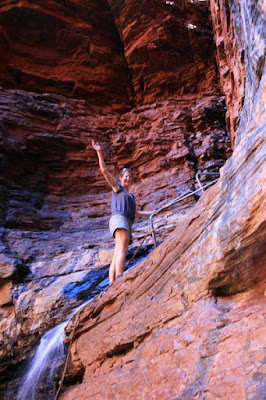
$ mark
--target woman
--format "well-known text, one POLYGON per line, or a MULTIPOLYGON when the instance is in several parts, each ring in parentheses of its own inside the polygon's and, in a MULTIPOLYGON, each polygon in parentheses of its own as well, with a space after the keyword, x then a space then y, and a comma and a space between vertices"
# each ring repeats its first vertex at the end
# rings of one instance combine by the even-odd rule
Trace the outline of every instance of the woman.
MULTIPOLYGON (((130 168, 123 168, 119 181, 107 170, 102 153, 101 145, 92 140, 92 146, 97 153, 100 169, 106 181, 112 189, 112 215, 109 224, 110 230, 115 239, 115 245, 113 259, 109 271, 109 284, 111 284, 124 273, 125 266, 125 262, 129 244, 132 243, 132 225, 134 221, 136 213, 136 205, 135 196, 129 192, 132 182, 132 173, 130 168)), ((137 211, 137 216, 150 215, 152 212, 137 211)))

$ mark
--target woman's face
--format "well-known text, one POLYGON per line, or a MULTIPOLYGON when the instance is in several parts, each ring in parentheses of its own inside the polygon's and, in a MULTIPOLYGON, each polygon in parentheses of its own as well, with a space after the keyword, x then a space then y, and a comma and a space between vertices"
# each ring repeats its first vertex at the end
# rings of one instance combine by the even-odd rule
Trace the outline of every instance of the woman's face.
POLYGON ((132 182, 132 176, 131 172, 127 172, 129 171, 125 172, 122 176, 121 181, 122 186, 127 188, 130 187, 130 186, 132 182))

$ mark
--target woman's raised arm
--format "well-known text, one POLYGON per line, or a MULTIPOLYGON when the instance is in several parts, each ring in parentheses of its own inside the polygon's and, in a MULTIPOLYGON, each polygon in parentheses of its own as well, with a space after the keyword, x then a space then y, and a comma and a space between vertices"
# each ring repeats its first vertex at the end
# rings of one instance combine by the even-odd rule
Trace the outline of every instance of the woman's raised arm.
POLYGON ((118 187, 117 181, 113 175, 108 171, 103 157, 102 150, 100 144, 92 140, 92 146, 96 152, 97 153, 100 169, 105 179, 114 192, 117 192, 119 189, 119 185, 118 187))

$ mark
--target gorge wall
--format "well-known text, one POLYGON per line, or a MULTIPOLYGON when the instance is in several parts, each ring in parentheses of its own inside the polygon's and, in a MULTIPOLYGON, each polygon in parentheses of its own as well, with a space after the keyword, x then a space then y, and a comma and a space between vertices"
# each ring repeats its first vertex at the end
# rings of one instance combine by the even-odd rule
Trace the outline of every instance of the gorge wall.
POLYGON ((264 105, 265 95, 263 91, 264 87, 265 54, 265 20, 266 8, 264 0, 239 2, 230 0, 228 1, 209 1, 209 3, 215 34, 215 38, 217 49, 217 59, 219 67, 221 85, 226 98, 227 112, 227 125, 232 137, 232 142, 239 142, 247 129, 255 129, 263 120, 264 105))
MULTIPOLYGON (((108 168, 116 174, 123 165, 133 167, 135 180, 134 188, 141 210, 158 208, 181 193, 198 188, 195 174, 219 171, 231 153, 228 129, 236 146, 233 155, 223 168, 221 178, 197 203, 197 197, 191 197, 156 217, 155 225, 160 247, 78 315, 75 324, 68 327, 69 341, 73 336, 72 356, 65 383, 70 387, 61 398, 101 398, 261 399, 263 391, 263 355, 265 351, 263 312, 265 275, 263 179, 263 138, 265 115, 263 96, 265 72, 262 62, 263 44, 262 36, 263 4, 246 0, 241 10, 237 2, 213 1, 209 3, 217 46, 217 55, 206 1, 153 2, 72 0, 31 2, 5 0, 1 5, 0 51, 4 55, 0 62, 0 132, 1 164, 0 197, 1 245, 0 265, 1 389, 3 393, 20 363, 27 357, 42 333, 63 319, 92 292, 96 274, 103 280, 112 255, 113 242, 108 231, 110 193, 98 169, 95 152, 85 146, 94 138, 102 143, 108 168), (241 29, 247 12, 250 17, 250 31, 241 29), (82 384, 73 386, 82 375, 82 384), (216 58, 221 76, 217 74, 216 58)), ((130 250, 131 254, 150 230, 148 220, 138 220, 135 225, 134 242, 130 250)), ((215 176, 201 175, 204 184, 215 176)), ((152 241, 148 236, 144 248, 150 249, 152 241)))

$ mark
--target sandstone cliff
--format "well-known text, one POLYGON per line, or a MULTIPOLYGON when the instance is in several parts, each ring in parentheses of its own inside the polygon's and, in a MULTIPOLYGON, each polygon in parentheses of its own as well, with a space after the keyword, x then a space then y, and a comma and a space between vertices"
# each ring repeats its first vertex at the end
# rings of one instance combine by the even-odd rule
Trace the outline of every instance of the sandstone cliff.
POLYGON ((194 208, 192 214, 187 215, 168 239, 143 262, 82 311, 68 328, 68 332, 73 341, 71 347, 72 361, 68 373, 73 378, 83 372, 83 382, 66 391, 61 398, 65 400, 90 398, 97 399, 209 399, 265 399, 265 373, 264 368, 265 346, 265 281, 266 277, 265 224, 265 46, 262 33, 265 16, 262 2, 230 2, 210 1, 216 40, 218 44, 218 60, 221 67, 221 81, 226 95, 228 108, 228 125, 237 145, 232 156, 223 168, 219 182, 203 196, 194 208))
MULTIPOLYGON (((36 5, 27 1, 6 1, 1 4, 0 48, 4 55, 0 62, 1 156, 0 206, 1 236, 0 275, 1 323, 1 376, 3 391, 20 362, 26 357, 43 332, 65 318, 92 290, 95 280, 104 278, 112 253, 112 239, 107 231, 110 194, 98 170, 96 157, 93 151, 85 152, 86 143, 93 137, 103 143, 107 164, 114 174, 124 165, 133 167, 136 180, 135 188, 140 208, 153 209, 183 192, 197 188, 196 172, 218 172, 230 154, 230 143, 224 122, 225 105, 218 81, 215 53, 206 2, 198 1, 167 2, 103 1, 41 1, 36 5)), ((261 56, 263 49, 262 34, 263 4, 246 1, 242 11, 235 3, 209 1, 216 42, 227 41, 227 32, 234 37, 233 52, 229 45, 217 48, 221 87, 227 104, 227 126, 237 147, 222 171, 221 179, 198 202, 192 197, 157 217, 155 222, 158 240, 163 243, 146 260, 126 274, 121 281, 98 298, 77 317, 77 329, 68 328, 69 336, 73 335, 72 356, 66 380, 70 386, 83 375, 83 383, 65 393, 62 398, 133 398, 183 398, 228 398, 261 398, 263 373, 263 301, 265 274, 263 255, 264 214, 263 193, 263 130, 264 106, 262 94, 265 76, 261 56), (250 31, 238 28, 244 25, 244 13, 250 13, 250 31), (229 348, 232 355, 227 368, 221 376, 229 348), (226 25, 223 14, 225 9, 231 16, 226 25), (233 75, 239 79, 233 91, 228 87, 234 83, 233 75)), ((149 230, 148 221, 136 221, 134 246, 139 245, 149 230)), ((148 238, 144 247, 148 250, 153 242, 148 238)), ((212 178, 202 175, 204 183, 212 178)))

